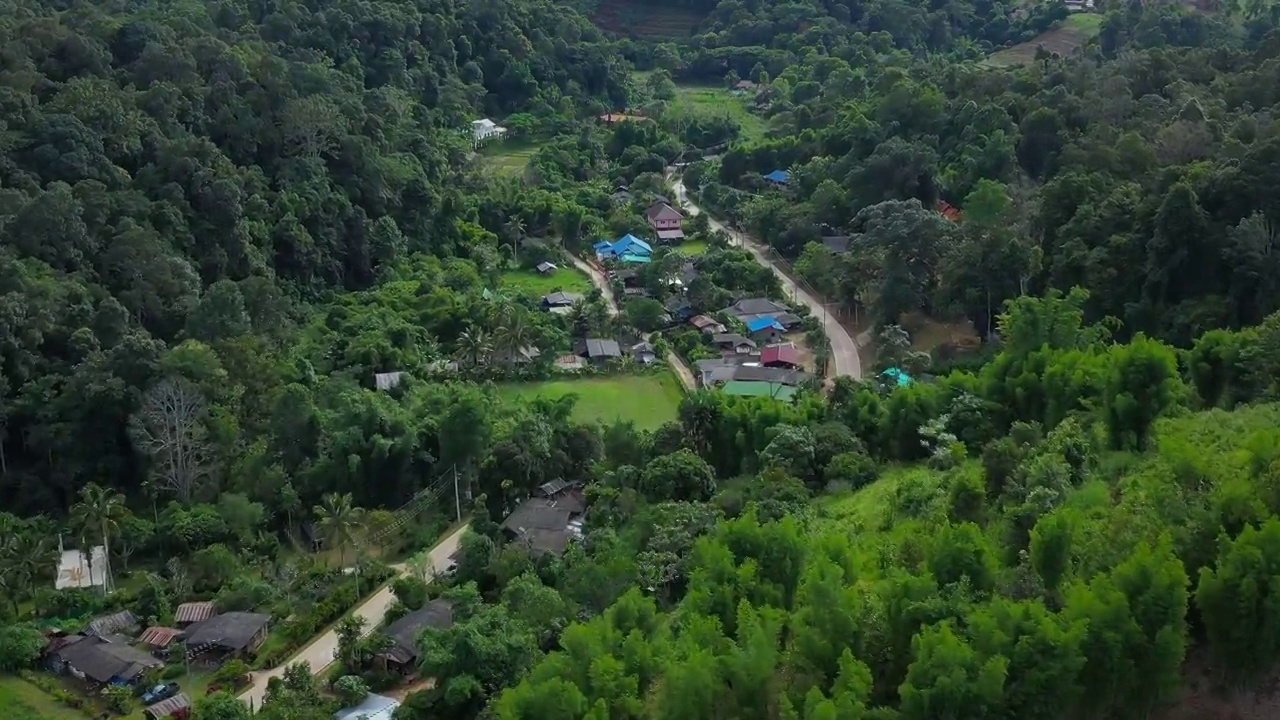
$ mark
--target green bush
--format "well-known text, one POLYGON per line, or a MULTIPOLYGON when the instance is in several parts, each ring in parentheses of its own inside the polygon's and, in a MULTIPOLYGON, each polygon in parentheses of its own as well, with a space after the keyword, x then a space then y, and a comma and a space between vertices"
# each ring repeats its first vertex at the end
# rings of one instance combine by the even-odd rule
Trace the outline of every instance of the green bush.
POLYGON ((168 665, 163 668, 159 675, 159 679, 163 681, 171 680, 182 676, 186 674, 186 668, 182 665, 178 665, 168 665))

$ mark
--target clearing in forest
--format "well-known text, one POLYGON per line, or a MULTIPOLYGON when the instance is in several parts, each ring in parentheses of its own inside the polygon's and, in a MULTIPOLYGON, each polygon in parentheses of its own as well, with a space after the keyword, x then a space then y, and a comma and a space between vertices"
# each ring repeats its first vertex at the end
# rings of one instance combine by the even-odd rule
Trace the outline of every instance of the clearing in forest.
POLYGON ((1001 67, 1034 63, 1037 48, 1043 46, 1046 51, 1065 57, 1069 56, 1089 40, 1099 34, 1103 16, 1095 13, 1077 13, 1070 16, 1056 28, 1046 31, 1030 41, 1018 44, 998 51, 989 56, 984 63, 990 66, 1001 67))
POLYGON ((678 407, 683 395, 678 379, 670 371, 658 374, 627 375, 546 381, 533 383, 514 383, 501 385, 498 390, 503 397, 529 399, 538 398, 557 399, 572 394, 578 395, 573 414, 575 421, 611 423, 617 421, 632 421, 638 429, 651 430, 676 419, 678 407))
POLYGON ((698 116, 726 116, 737 122, 741 129, 740 140, 751 141, 765 136, 766 121, 750 109, 749 105, 752 101, 750 94, 736 94, 724 87, 709 85, 677 85, 676 96, 670 107, 667 117, 673 117, 682 114, 688 114, 698 116))
POLYGON ((543 274, 533 269, 508 270, 501 275, 501 282, 503 287, 512 289, 522 294, 540 297, 556 291, 561 291, 586 295, 590 293, 593 287, 589 279, 574 267, 566 263, 551 274, 543 274))
POLYGON ((17 677, 8 676, 0 679, 0 707, 5 708, 4 717, 8 720, 85 720, 85 714, 67 707, 40 688, 17 677))
POLYGON ((596 25, 607 32, 619 35, 645 39, 679 39, 691 37, 704 15, 686 8, 633 0, 602 0, 591 18, 596 25))
POLYGON ((542 145, 538 142, 527 139, 513 139, 505 141, 493 142, 479 149, 478 153, 484 166, 490 169, 498 175, 517 176, 523 173, 531 158, 542 145))

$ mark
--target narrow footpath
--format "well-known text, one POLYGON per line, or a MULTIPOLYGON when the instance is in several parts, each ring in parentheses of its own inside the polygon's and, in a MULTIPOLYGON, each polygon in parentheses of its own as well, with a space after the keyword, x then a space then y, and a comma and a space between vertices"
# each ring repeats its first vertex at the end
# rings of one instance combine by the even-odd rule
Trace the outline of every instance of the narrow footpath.
MULTIPOLYGON (((268 683, 271 678, 282 676, 288 666, 302 662, 308 662, 313 675, 319 675, 334 661, 338 647, 337 633, 331 629, 317 637, 284 663, 269 670, 251 673, 251 685, 239 696, 240 700, 256 710, 261 707, 268 683)), ((364 632, 367 636, 381 626, 395 598, 389 582, 351 614, 365 619, 364 632)), ((463 525, 439 542, 429 553, 432 568, 435 573, 443 573, 451 563, 450 558, 458 549, 460 540, 468 525, 463 525)), ((406 565, 391 566, 403 576, 411 572, 406 565)))
MULTIPOLYGON (((850 376, 857 380, 863 379, 863 372, 857 342, 834 314, 827 312, 823 302, 800 286, 768 257, 763 246, 745 234, 730 229, 710 214, 706 213, 711 228, 725 232, 732 243, 748 250, 759 263, 769 268, 779 279, 785 291, 809 308, 811 315, 820 320, 831 345, 833 363, 836 376, 850 376)), ((671 176, 677 199, 690 215, 703 214, 702 210, 689 198, 682 180, 679 176, 671 176)))
MULTIPOLYGON (((610 315, 617 316, 620 312, 620 308, 613 291, 612 285, 605 274, 589 263, 577 257, 570 254, 570 258, 575 267, 587 275, 595 286, 600 289, 607 305, 610 315)), ((696 381, 690 368, 674 351, 668 351, 665 358, 686 390, 692 392, 696 390, 696 381)), ((646 340, 651 341, 653 333, 646 336, 646 340)))

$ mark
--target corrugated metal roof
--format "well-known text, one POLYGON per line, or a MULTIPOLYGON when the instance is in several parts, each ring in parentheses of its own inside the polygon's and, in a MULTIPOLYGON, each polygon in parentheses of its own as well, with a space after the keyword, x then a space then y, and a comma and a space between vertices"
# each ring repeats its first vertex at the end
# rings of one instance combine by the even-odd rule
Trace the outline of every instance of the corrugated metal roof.
POLYGON ((146 708, 146 713, 157 720, 167 717, 180 710, 191 707, 192 703, 190 697, 184 693, 179 694, 151 705, 146 708))
POLYGON ((139 636, 138 641, 159 648, 167 647, 177 637, 182 635, 183 631, 172 628, 156 626, 148 628, 139 636))
POLYGON ((216 608, 213 602, 207 601, 205 602, 195 602, 183 603, 178 606, 175 611, 175 622, 182 623, 192 623, 205 621, 211 617, 216 613, 216 608))

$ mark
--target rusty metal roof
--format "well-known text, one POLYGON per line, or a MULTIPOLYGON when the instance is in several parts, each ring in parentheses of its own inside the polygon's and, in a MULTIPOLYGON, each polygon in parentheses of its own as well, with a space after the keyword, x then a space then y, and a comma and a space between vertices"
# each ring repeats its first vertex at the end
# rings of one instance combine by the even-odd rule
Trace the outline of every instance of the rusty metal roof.
POLYGON ((156 626, 148 628, 139 636, 138 640, 143 643, 159 648, 166 647, 174 641, 174 639, 182 635, 183 631, 172 628, 156 626))
POLYGON ((195 602, 183 603, 178 606, 175 612, 175 621, 178 623, 191 623, 202 622, 210 618, 217 613, 214 603, 210 601, 204 602, 195 602))

